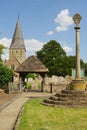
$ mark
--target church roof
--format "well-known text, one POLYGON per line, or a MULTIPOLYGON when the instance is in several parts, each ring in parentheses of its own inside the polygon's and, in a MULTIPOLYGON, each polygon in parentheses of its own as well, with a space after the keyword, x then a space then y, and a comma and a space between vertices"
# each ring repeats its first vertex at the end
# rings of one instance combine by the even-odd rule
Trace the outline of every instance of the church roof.
POLYGON ((12 40, 11 44, 9 49, 24 49, 27 50, 25 48, 24 41, 21 28, 19 18, 18 18, 15 29, 12 40))
POLYGON ((19 66, 16 70, 16 72, 28 72, 32 73, 32 72, 36 73, 40 73, 44 72, 46 72, 44 73, 49 72, 48 68, 44 67, 46 66, 44 65, 43 64, 37 57, 32 55, 32 56, 29 57, 21 64, 19 66))

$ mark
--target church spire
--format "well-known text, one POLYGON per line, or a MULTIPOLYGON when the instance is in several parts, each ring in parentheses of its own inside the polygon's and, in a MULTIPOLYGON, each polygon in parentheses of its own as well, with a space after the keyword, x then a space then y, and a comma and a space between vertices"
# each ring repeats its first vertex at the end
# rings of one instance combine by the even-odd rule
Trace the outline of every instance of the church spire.
POLYGON ((19 15, 18 18, 15 29, 12 40, 11 44, 9 49, 24 49, 26 51, 24 43, 24 41, 21 28, 19 19, 19 15))

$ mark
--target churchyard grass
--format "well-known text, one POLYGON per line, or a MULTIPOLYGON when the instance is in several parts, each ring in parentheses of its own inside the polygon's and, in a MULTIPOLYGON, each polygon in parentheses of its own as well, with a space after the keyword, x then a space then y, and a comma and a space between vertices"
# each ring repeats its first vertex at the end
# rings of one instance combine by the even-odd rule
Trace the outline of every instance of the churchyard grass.
POLYGON ((45 106, 39 103, 44 99, 33 99, 29 101, 25 104, 25 105, 23 109, 22 114, 19 120, 18 129, 19 130, 87 130, 87 108, 61 108, 51 107, 45 106))

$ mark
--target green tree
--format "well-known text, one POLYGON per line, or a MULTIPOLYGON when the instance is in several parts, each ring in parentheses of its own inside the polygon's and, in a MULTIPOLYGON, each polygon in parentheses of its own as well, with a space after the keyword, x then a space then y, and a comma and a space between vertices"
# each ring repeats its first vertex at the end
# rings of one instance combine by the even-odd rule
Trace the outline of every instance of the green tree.
MULTIPOLYGON (((46 44, 45 44, 41 50, 36 52, 37 56, 49 70, 51 72, 49 73, 51 77, 51 75, 63 76, 70 75, 71 75, 72 69, 72 68, 76 68, 76 56, 66 56, 66 53, 61 46, 59 42, 58 44, 55 40, 52 40, 50 41, 46 44)), ((85 64, 81 58, 80 60, 81 68, 85 68, 86 76, 87 74, 87 63, 85 64)))
POLYGON ((85 74, 87 77, 87 63, 85 63, 85 74))
POLYGON ((72 69, 73 68, 77 67, 76 66, 76 56, 67 56, 64 61, 64 64, 65 68, 64 66, 65 70, 64 71, 66 75, 71 75, 72 69))
POLYGON ((4 88, 3 89, 7 86, 10 81, 12 81, 13 73, 13 71, 12 70, 8 68, 4 65, 0 63, 0 88, 4 88))
POLYGON ((0 45, 0 62, 2 62, 2 58, 1 57, 3 53, 3 49, 6 49, 6 47, 1 44, 0 45))
MULTIPOLYGON (((72 68, 76 68, 76 56, 68 56, 66 62, 67 60, 66 68, 68 76, 69 74, 70 76, 72 71, 71 70, 72 68)), ((85 70, 85 64, 81 58, 80 60, 80 68, 84 68, 85 70)))
POLYGON ((59 43, 54 40, 49 41, 47 44, 45 44, 41 50, 36 52, 37 56, 49 70, 50 71, 49 75, 51 76, 52 75, 56 75, 61 76, 59 75, 65 76, 64 69, 63 71, 64 61, 65 56, 66 58, 66 53, 61 46, 60 43, 59 43))
POLYGON ((80 59, 80 62, 81 68, 85 68, 85 64, 86 65, 82 59, 80 59))
POLYGON ((85 76, 87 76, 87 63, 85 63, 82 59, 80 60, 81 68, 84 68, 85 70, 85 76))
POLYGON ((36 76, 34 73, 28 73, 26 76, 27 80, 28 78, 32 78, 34 80, 36 76))

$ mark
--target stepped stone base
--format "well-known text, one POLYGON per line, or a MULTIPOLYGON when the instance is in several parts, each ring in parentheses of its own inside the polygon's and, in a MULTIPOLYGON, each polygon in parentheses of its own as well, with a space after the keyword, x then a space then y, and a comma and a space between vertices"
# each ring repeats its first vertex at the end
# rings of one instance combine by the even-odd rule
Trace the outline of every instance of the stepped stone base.
POLYGON ((81 91, 67 90, 63 90, 59 93, 55 93, 57 94, 51 96, 48 98, 43 100, 42 104, 49 106, 60 107, 65 107, 74 108, 83 107, 87 107, 87 92, 85 91, 81 91))

